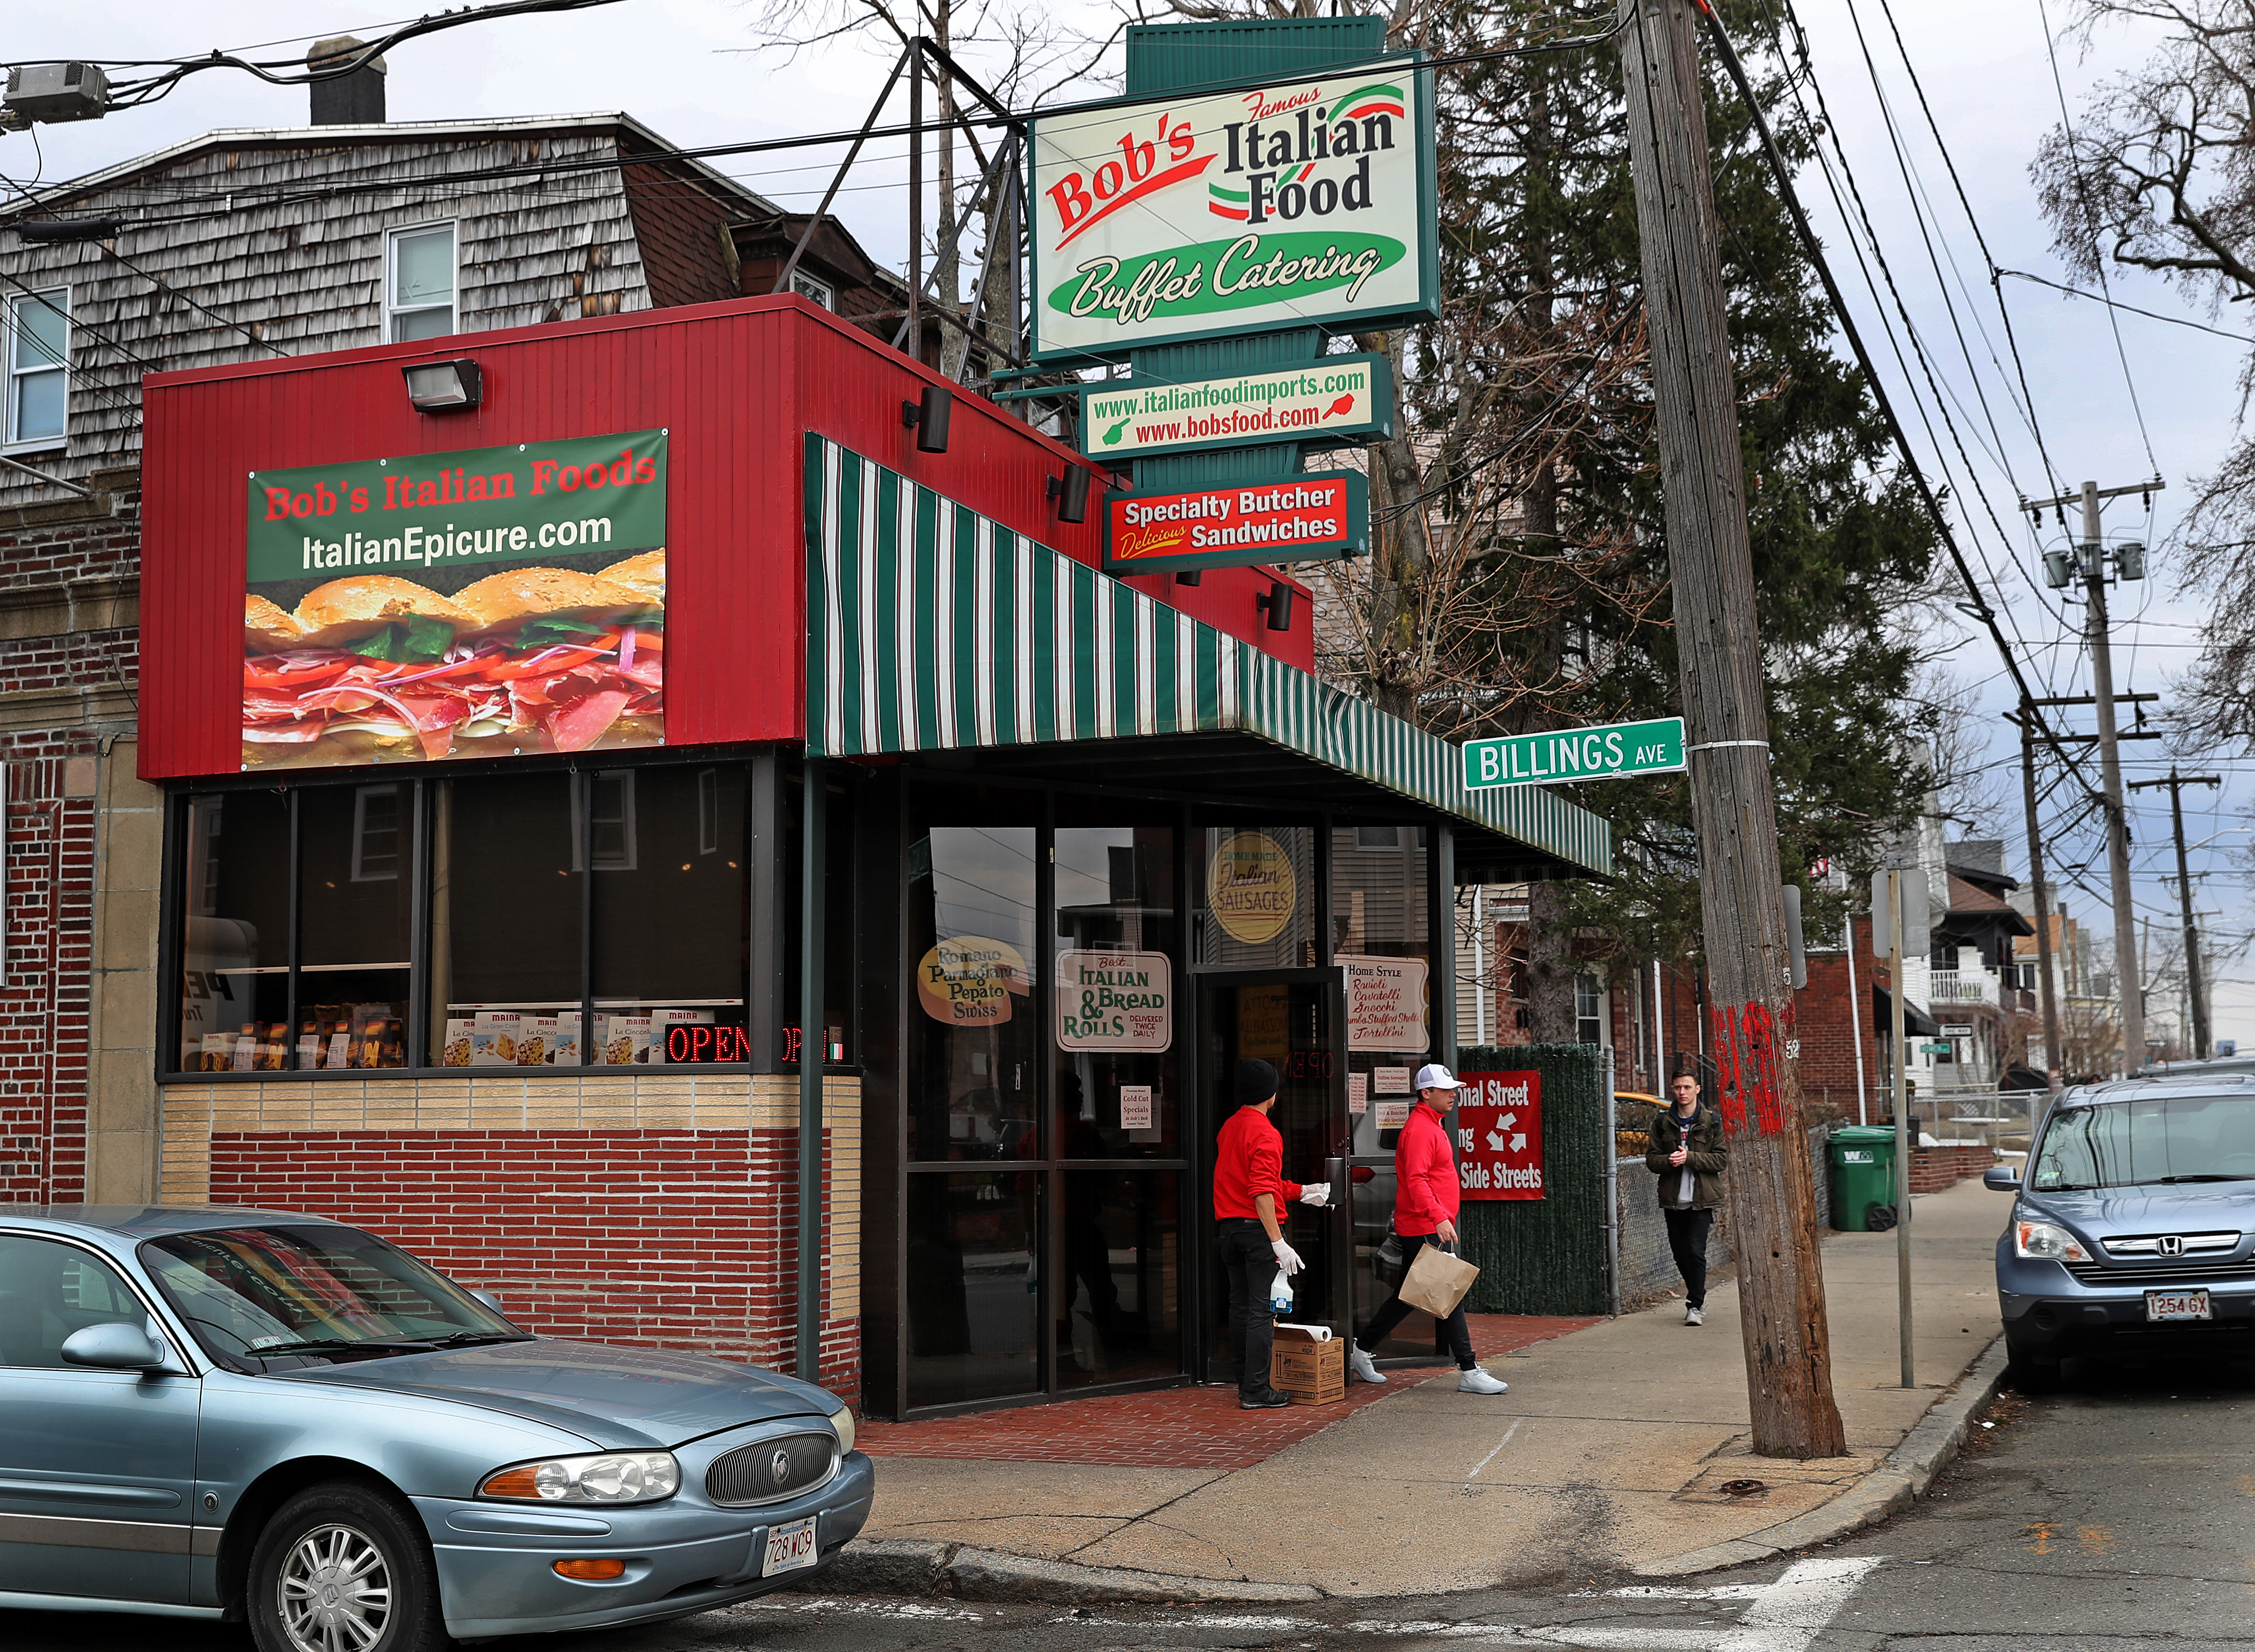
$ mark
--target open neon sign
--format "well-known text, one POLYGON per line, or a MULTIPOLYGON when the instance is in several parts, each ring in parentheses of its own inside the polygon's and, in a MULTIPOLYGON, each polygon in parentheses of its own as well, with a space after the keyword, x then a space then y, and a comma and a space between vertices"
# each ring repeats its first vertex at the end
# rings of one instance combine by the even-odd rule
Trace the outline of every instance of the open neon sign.
POLYGON ((665 1032, 665 1059, 668 1064, 741 1063, 750 1060, 748 1040, 743 1028, 703 1024, 686 1024, 670 1027, 665 1032))

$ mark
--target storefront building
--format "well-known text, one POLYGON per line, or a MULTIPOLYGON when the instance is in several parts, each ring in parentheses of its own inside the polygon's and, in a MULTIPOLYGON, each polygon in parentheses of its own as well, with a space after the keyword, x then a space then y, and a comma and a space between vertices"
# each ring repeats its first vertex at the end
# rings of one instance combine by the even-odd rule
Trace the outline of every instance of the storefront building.
POLYGON ((1332 1209, 1295 1211, 1302 1317, 1340 1325, 1367 1311, 1410 1070, 1454 1052, 1455 887, 1606 872, 1603 822, 1538 788, 1467 793, 1452 749, 1315 678, 1305 591, 1270 570, 1210 569, 1198 584, 1102 575, 1099 519, 1063 521, 1057 482, 1086 460, 959 389, 949 417, 927 393, 945 382, 802 299, 780 296, 157 376, 148 380, 139 771, 165 795, 156 1077, 162 1197, 313 1211, 367 1224, 502 1298, 527 1325, 810 1369, 880 1417, 1202 1379, 1227 1369, 1206 1216, 1207 1157, 1239 1056, 1275 1062, 1290 1173, 1340 1188, 1332 1209))

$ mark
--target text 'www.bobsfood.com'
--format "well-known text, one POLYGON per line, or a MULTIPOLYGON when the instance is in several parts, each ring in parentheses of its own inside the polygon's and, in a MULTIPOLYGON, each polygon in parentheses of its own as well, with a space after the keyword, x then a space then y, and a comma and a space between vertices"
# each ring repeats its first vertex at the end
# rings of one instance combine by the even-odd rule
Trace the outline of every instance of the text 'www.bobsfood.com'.
MULTIPOLYGON (((592 549, 613 544, 614 517, 605 514, 474 527, 393 521, 397 533, 347 529, 338 538, 302 532, 299 568, 307 572, 347 566, 411 565, 425 567, 450 559, 522 555, 535 551, 592 549)), ((517 498, 516 472, 474 474, 463 467, 418 477, 411 474, 386 475, 379 493, 367 483, 317 480, 308 489, 264 488, 265 523, 337 517, 495 503, 517 498)), ((653 483, 658 476, 654 458, 629 450, 615 460, 579 465, 539 459, 530 465, 528 496, 579 495, 591 505, 600 494, 653 483)))

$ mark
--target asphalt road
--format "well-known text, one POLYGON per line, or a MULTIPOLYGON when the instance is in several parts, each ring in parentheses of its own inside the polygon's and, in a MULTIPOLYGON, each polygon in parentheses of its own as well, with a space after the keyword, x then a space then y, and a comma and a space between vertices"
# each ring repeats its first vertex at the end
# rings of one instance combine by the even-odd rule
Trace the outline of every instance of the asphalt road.
MULTIPOLYGON (((1573 1579, 1543 1593, 1487 1593, 1273 1609, 1062 1607, 776 1595, 736 1609, 648 1629, 491 1643, 498 1652, 1092 1652, 1122 1648, 1289 1648, 1295 1652, 1420 1652, 1423 1648, 1582 1647, 1663 1652, 2150 1652, 2255 1651, 2255 1366, 2075 1369, 2059 1395, 2002 1397, 1967 1452, 1917 1508, 1879 1529, 1795 1558, 1650 1588, 1616 1578, 1573 1579)), ((0 1647, 14 1652, 249 1652, 249 1636, 230 1628, 91 1614, 0 1613, 0 1647)))

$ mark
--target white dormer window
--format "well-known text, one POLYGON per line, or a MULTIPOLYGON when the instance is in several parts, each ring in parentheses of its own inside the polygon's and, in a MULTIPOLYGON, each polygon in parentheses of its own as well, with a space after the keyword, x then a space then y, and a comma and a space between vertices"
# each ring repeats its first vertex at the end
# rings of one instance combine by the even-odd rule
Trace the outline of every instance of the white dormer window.
POLYGON ((452 222, 392 231, 387 243, 387 335, 389 341, 400 342, 441 337, 458 332, 456 226, 452 222))
POLYGON ((808 299, 823 308, 835 311, 834 292, 831 285, 803 272, 795 271, 792 274, 791 291, 808 299))
POLYGON ((67 287, 11 296, 0 318, 0 348, 4 354, 6 366, 4 418, 0 418, 0 445, 13 452, 61 446, 66 439, 67 412, 67 368, 70 347, 69 301, 67 287))

